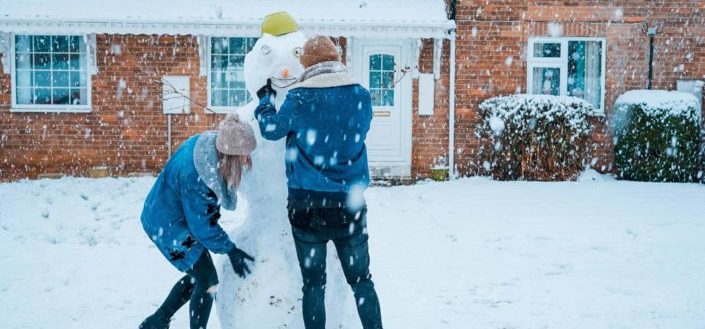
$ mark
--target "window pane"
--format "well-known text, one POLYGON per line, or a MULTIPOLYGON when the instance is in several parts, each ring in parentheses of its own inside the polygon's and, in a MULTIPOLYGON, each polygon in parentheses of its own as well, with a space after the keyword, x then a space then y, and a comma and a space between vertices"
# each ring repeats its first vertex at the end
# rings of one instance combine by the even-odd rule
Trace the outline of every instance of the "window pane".
POLYGON ((561 52, 561 43, 553 43, 535 42, 534 47, 533 53, 534 57, 543 58, 560 58, 561 52))
POLYGON ((68 87, 69 85, 69 72, 67 71, 53 71, 52 74, 52 86, 55 87, 68 87))
POLYGON ((70 40, 69 50, 74 53, 83 52, 84 46, 84 41, 83 37, 79 36, 72 36, 71 35, 70 40))
POLYGON ((51 55, 49 54, 34 54, 33 57, 33 68, 36 69, 50 69, 51 63, 51 55))
POLYGON ((51 36, 52 44, 52 51, 55 52, 68 52, 69 50, 69 40, 67 36, 53 36, 52 38, 51 36))
POLYGON ((394 87, 394 72, 384 72, 382 78, 382 87, 386 89, 393 89, 394 87))
POLYGON ((392 89, 390 90, 385 90, 383 93, 383 105, 386 106, 394 106, 394 90, 392 89))
POLYGON ((372 105, 375 106, 382 106, 383 102, 381 95, 382 95, 382 91, 380 90, 370 90, 372 101, 372 105))
POLYGON ((17 88, 17 97, 16 102, 19 104, 30 104, 32 101, 32 89, 30 88, 17 88))
POLYGON ((85 88, 80 88, 82 89, 71 89, 70 92, 70 104, 73 105, 86 105, 87 96, 87 92, 85 88))
POLYGON ((228 38, 212 38, 212 51, 211 49, 212 54, 226 54, 228 50, 228 38))
POLYGON ((52 68, 56 70, 56 69, 61 70, 67 70, 69 67, 69 55, 67 54, 54 54, 52 57, 52 68))
POLYGON ((372 89, 377 89, 382 87, 381 80, 382 82, 382 77, 381 79, 382 73, 380 72, 376 72, 372 71, 368 74, 370 75, 369 80, 369 88, 372 89))
POLYGON ((32 51, 32 41, 30 36, 22 35, 18 35, 15 40, 16 44, 15 45, 15 49, 17 54, 28 53, 32 51))
POLYGON ((388 55, 384 55, 383 58, 383 62, 382 69, 386 71, 393 71, 394 69, 394 56, 388 55))
POLYGON ((70 104, 70 102, 69 89, 65 89, 61 88, 62 89, 53 89, 52 96, 52 104, 61 105, 65 105, 70 104))
POLYGON ((35 71, 34 74, 33 86, 36 87, 51 87, 51 71, 46 70, 48 71, 35 71))
POLYGON ((533 94, 560 95, 560 68, 534 68, 533 71, 532 92, 533 94))
POLYGON ((30 104, 41 104, 46 105, 51 104, 51 89, 47 88, 38 88, 34 89, 34 95, 33 100, 30 104))
POLYGON ((32 71, 28 70, 18 70, 15 72, 16 78, 15 77, 16 81, 18 87, 28 87, 32 86, 32 71))
POLYGON ((36 52, 50 52, 51 48, 51 40, 50 36, 33 36, 34 42, 34 46, 33 51, 36 52))
POLYGON ((599 41, 569 41, 568 72, 567 88, 569 95, 582 98, 591 103, 595 109, 599 109, 601 104, 601 95, 602 87, 601 83, 602 67, 602 43, 599 41))
POLYGON ((370 58, 370 70, 381 70, 382 68, 382 64, 381 55, 371 55, 370 58))

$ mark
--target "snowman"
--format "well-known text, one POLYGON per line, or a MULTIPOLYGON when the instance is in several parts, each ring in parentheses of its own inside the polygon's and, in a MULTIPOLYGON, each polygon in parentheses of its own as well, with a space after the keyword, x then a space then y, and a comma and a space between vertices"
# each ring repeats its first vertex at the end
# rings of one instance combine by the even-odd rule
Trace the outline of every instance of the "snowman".
MULTIPOLYGON (((238 247, 254 255, 256 261, 249 276, 243 279, 235 275, 227 258, 220 267, 220 284, 216 301, 218 314, 222 329, 253 328, 304 328, 301 309, 302 281, 286 209, 287 187, 285 171, 285 145, 283 140, 274 142, 263 139, 253 112, 259 101, 256 97, 256 91, 270 79, 277 93, 275 105, 278 110, 285 98, 288 90, 292 87, 304 70, 299 60, 306 37, 297 28, 296 22, 285 11, 267 16, 262 25, 262 36, 245 58, 244 69, 246 88, 256 99, 236 111, 241 119, 251 124, 257 138, 257 149, 252 153, 253 169, 244 176, 238 191, 244 211, 244 223, 229 234, 238 247)), ((328 281, 326 287, 326 305, 328 328, 349 328, 341 323, 356 323, 353 317, 355 313, 354 299, 345 280, 334 250, 328 252, 328 281)))

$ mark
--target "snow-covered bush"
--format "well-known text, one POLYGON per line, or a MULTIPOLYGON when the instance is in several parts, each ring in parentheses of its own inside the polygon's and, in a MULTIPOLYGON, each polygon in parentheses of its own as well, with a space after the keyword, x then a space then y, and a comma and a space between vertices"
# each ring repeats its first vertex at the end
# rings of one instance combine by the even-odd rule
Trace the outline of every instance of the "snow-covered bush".
POLYGON ((619 177, 630 180, 668 182, 690 182, 699 180, 702 176, 701 115, 696 97, 689 93, 660 90, 635 90, 627 92, 619 97, 615 104, 614 130, 615 164, 619 177))
POLYGON ((503 180, 574 180, 584 168, 589 154, 589 136, 592 126, 588 119, 594 110, 589 103, 579 98, 542 95, 513 95, 491 98, 481 103, 480 109, 482 120, 478 133, 483 140, 492 143, 483 143, 480 149, 480 165, 496 179, 503 180))

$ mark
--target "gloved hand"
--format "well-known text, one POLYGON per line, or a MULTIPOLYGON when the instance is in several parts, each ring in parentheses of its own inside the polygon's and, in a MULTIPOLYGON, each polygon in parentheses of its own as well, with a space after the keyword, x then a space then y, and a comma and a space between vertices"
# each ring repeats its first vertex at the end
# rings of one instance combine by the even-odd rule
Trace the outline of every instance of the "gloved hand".
POLYGON ((276 96, 276 91, 272 88, 272 84, 271 79, 267 79, 267 83, 257 91, 257 95, 259 99, 262 99, 267 96, 276 96))
POLYGON ((227 253, 234 271, 237 274, 242 278, 246 278, 245 277, 252 272, 251 271, 245 260, 248 260, 254 262, 255 260, 253 257, 246 253, 242 250, 234 246, 233 249, 227 253))

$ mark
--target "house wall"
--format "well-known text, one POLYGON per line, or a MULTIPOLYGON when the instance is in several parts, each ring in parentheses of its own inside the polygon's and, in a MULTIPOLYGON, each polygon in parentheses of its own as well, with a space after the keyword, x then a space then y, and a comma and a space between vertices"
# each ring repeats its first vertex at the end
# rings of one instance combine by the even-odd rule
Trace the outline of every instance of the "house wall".
MULTIPOLYGON (((94 166, 107 166, 113 176, 144 172, 157 173, 168 157, 167 134, 167 116, 162 113, 161 99, 162 91, 160 78, 164 75, 189 75, 191 82, 191 97, 199 103, 206 104, 206 77, 199 76, 199 62, 197 38, 188 36, 110 35, 97 35, 97 74, 92 77, 92 113, 10 113, 10 76, 3 71, 0 75, 0 177, 5 180, 33 177, 46 173, 58 173, 70 175, 85 175, 88 169, 94 166), (122 78, 125 88, 120 88, 122 78)), ((172 127, 172 139, 174 148, 192 134, 213 128, 220 116, 206 113, 192 104, 190 114, 173 116, 172 127)))
MULTIPOLYGON (((10 111, 11 98, 10 75, 0 70, 0 176, 2 180, 12 180, 44 174, 86 175, 90 167, 107 166, 111 175, 122 176, 134 173, 157 173, 168 158, 167 116, 162 113, 162 88, 160 78, 165 75, 186 75, 190 77, 191 99, 204 105, 207 100, 207 78, 199 75, 199 58, 197 38, 192 36, 110 35, 97 35, 97 74, 92 77, 92 111, 88 113, 19 113, 10 111)), ((431 167, 439 156, 447 156, 448 134, 448 75, 449 43, 445 42, 443 50, 442 76, 436 81, 435 108, 433 116, 418 116, 418 80, 413 81, 413 129, 412 174, 414 178, 429 177, 431 167)), ((222 116, 203 112, 202 108, 192 103, 190 114, 172 115, 172 149, 191 135, 214 127, 222 116)), ((420 55, 420 70, 425 73, 433 73, 433 41, 424 39, 420 55)), ((345 59, 346 38, 335 40, 341 47, 345 59)))
POLYGON ((646 88, 648 67, 648 38, 643 28, 644 23, 660 28, 655 40, 654 77, 653 89, 675 89, 677 79, 705 78, 705 2, 701 0, 659 1, 616 1, 596 0, 586 1, 508 0, 504 1, 458 0, 456 18, 458 28, 457 59, 456 160, 460 174, 469 175, 482 172, 476 157, 481 141, 473 134, 479 122, 478 105, 486 98, 526 91, 526 51, 529 36, 549 36, 548 23, 555 22, 562 24, 565 36, 605 37, 607 43, 605 117, 593 119, 597 129, 592 137, 597 146, 593 156, 596 161, 594 167, 602 171, 611 171, 613 158, 612 139, 609 127, 614 100, 626 90, 646 88))

